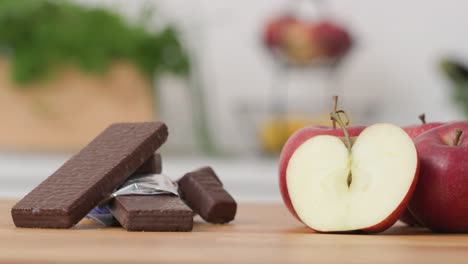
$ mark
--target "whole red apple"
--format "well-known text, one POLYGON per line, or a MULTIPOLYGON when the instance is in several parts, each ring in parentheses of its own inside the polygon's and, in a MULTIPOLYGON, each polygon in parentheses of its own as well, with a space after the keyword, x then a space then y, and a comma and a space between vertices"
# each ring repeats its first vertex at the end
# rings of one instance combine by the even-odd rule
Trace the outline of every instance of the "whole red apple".
POLYGON ((430 130, 416 137, 415 142, 419 154, 420 162, 420 177, 415 191, 409 205, 410 212, 425 226, 436 232, 468 232, 468 121, 460 121, 446 124, 430 130))
MULTIPOLYGON (((418 125, 414 125, 403 128, 413 140, 419 135, 424 132, 436 127, 443 125, 444 123, 440 122, 436 122, 426 123, 425 115, 424 113, 418 116, 418 118, 419 118, 421 122, 422 123, 418 125)), ((411 226, 416 226, 420 225, 408 209, 407 208, 400 218, 400 222, 401 221, 411 226)))

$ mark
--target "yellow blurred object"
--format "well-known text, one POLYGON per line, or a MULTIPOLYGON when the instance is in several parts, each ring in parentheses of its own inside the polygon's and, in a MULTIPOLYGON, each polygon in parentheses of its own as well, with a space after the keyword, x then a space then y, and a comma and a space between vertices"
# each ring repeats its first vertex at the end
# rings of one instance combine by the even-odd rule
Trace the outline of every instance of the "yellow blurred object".
POLYGON ((309 118, 302 116, 297 115, 295 116, 278 117, 267 120, 263 122, 260 126, 258 135, 261 147, 264 152, 270 154, 275 154, 280 152, 284 144, 291 135, 298 130, 306 126, 315 125, 330 126, 331 124, 330 118, 328 113, 320 116, 316 118, 309 118))

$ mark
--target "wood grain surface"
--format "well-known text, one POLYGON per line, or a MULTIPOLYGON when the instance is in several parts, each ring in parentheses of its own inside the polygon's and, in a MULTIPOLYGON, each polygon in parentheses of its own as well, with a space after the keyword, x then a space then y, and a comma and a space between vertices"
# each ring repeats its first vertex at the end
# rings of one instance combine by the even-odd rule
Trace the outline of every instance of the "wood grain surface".
POLYGON ((385 233, 374 235, 352 234, 322 234, 314 233, 292 218, 281 204, 240 204, 237 218, 233 223, 225 225, 214 225, 205 223, 197 217, 195 223, 193 232, 181 233, 127 232, 120 228, 102 228, 89 220, 84 220, 76 227, 68 230, 28 229, 15 228, 9 212, 15 201, 0 201, 0 263, 225 263, 443 263, 468 263, 468 234, 434 234, 423 228, 410 228, 397 224, 385 233))

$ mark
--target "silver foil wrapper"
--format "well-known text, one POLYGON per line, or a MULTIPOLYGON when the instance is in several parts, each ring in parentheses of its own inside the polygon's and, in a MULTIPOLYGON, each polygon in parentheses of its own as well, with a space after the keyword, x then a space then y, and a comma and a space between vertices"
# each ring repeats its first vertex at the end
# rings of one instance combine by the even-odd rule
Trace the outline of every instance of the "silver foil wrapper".
POLYGON ((158 195, 167 194, 178 195, 178 188, 176 183, 172 181, 169 177, 163 174, 140 174, 131 177, 120 187, 104 200, 100 204, 100 205, 92 210, 86 217, 89 218, 97 222, 106 226, 113 226, 117 224, 108 207, 108 202, 114 197, 128 195, 158 195))
POLYGON ((123 195, 150 195, 171 194, 178 195, 177 184, 164 174, 142 174, 140 175, 136 175, 132 177, 114 192, 112 193, 110 198, 112 198, 123 195))

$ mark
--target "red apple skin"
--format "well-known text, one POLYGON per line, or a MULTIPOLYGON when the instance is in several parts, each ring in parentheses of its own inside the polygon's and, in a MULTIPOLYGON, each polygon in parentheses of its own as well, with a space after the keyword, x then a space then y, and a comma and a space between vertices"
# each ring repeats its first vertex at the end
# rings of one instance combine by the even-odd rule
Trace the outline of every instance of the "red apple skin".
MULTIPOLYGON (((444 124, 445 123, 437 122, 432 122, 430 123, 421 124, 417 125, 414 125, 403 128, 413 140, 419 135, 424 132, 436 127, 438 127, 444 124)), ((421 225, 411 213, 408 209, 406 209, 401 216, 399 220, 410 226, 419 226, 421 225)))
POLYGON ((421 124, 417 125, 414 125, 406 127, 403 128, 413 140, 419 135, 426 131, 427 131, 433 128, 438 127, 445 124, 446 123, 436 122, 432 122, 430 123, 421 124))
POLYGON ((416 218, 420 222, 425 226, 436 232, 468 232, 468 121, 457 122, 449 123, 427 131, 420 135, 414 140, 420 157, 421 168, 419 181, 409 206, 410 211, 416 218), (463 132, 458 146, 451 145, 455 136, 455 129, 461 129, 463 132))
MULTIPOLYGON (((294 209, 291 202, 287 186, 286 179, 286 172, 288 165, 290 159, 296 149, 306 141, 311 138, 315 136, 322 135, 328 135, 340 137, 344 137, 344 131, 340 128, 335 128, 323 126, 309 126, 301 129, 295 132, 288 140, 283 147, 280 155, 279 164, 279 186, 283 201, 286 206, 291 213, 296 218, 301 221, 294 209)), ((351 137, 355 137, 359 135, 365 128, 365 126, 353 126, 347 128, 348 132, 351 137)))
POLYGON ((406 224, 410 226, 422 226, 411 213, 407 207, 406 209, 401 216, 399 220, 406 224))

